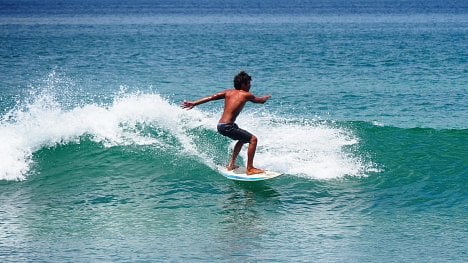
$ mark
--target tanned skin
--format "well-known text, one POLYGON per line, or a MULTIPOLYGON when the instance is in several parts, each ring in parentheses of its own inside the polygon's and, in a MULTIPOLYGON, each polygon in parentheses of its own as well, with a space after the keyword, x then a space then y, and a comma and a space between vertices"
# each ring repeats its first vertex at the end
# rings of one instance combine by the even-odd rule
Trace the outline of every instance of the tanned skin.
MULTIPOLYGON (((255 103, 264 103, 272 96, 267 96, 257 97, 249 92, 251 87, 250 80, 246 83, 242 83, 240 89, 229 89, 195 101, 183 101, 182 107, 186 109, 192 109, 193 107, 210 101, 224 99, 224 108, 223 113, 218 123, 234 123, 237 117, 248 101, 255 103)), ((253 166, 253 161, 256 150, 257 142, 257 137, 253 135, 249 143, 247 155, 248 157, 246 171, 247 176, 264 172, 264 170, 258 169, 253 166)), ((234 148, 231 159, 227 167, 228 171, 237 168, 235 163, 244 143, 243 141, 238 141, 234 148)))

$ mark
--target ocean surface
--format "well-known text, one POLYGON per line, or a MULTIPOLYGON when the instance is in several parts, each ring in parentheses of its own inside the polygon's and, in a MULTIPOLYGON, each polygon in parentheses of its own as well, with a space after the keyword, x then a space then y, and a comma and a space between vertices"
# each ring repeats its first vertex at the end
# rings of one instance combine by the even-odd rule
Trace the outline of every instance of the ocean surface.
MULTIPOLYGON (((468 262, 468 1, 342 0, 292 1, 268 0, 138 0, 134 1, 48 0, 0 0, 0 262, 468 262), (266 104, 247 104, 237 123, 259 137, 255 166, 285 173, 279 178, 252 184, 225 179, 215 168, 228 162, 233 142, 215 131, 223 105, 221 101, 207 103, 188 111, 179 108, 183 100, 195 100, 232 87, 232 79, 241 69, 253 76, 252 93, 273 96, 266 104)), ((238 165, 246 162, 246 149, 242 150, 238 165)))

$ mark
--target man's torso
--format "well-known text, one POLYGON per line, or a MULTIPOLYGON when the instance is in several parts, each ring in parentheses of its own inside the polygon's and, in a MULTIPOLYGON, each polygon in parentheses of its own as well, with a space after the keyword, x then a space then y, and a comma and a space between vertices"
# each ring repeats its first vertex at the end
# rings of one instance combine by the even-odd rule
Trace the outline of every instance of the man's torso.
POLYGON ((225 101, 224 110, 222 115, 218 123, 234 123, 237 117, 242 110, 251 95, 250 93, 242 90, 237 90, 233 89, 231 90, 227 90, 225 96, 225 101))

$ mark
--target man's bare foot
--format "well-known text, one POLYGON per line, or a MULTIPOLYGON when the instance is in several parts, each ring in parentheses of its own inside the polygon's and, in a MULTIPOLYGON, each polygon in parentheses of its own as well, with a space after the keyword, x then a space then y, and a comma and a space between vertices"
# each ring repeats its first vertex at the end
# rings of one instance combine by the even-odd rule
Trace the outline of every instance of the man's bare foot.
POLYGON ((249 168, 251 169, 247 169, 246 174, 248 175, 259 174, 265 172, 265 171, 260 169, 254 168, 249 168))
POLYGON ((236 169, 240 167, 237 165, 231 165, 233 166, 229 165, 227 167, 228 172, 229 171, 231 171, 236 169))

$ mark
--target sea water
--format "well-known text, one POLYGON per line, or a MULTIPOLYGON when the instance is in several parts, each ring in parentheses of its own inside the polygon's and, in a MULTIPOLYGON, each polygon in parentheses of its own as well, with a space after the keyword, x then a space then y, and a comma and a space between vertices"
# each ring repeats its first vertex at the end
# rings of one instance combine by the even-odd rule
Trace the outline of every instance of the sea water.
MULTIPOLYGON (((0 2, 0 256, 1 262, 159 262, 163 261, 370 262, 466 262, 468 238, 468 6, 465 1, 338 1, 244 1, 191 1, 62 1, 4 0, 0 2), (253 76, 252 93, 273 96, 266 104, 247 104, 237 123, 259 137, 255 166, 285 173, 280 178, 258 183, 234 182, 222 177, 215 168, 227 163, 234 143, 215 131, 223 105, 221 101, 206 103, 189 111, 179 108, 183 100, 195 100, 232 87, 232 79, 241 69, 253 76)), ((244 148, 237 163, 247 161, 244 148)))

